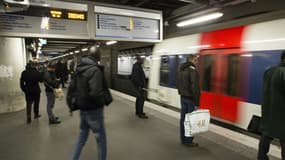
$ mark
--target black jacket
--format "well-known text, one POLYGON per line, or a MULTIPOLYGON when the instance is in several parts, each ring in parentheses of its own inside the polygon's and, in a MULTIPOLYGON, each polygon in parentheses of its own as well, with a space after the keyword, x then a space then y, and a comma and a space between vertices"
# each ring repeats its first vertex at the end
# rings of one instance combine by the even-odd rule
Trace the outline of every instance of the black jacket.
POLYGON ((146 84, 146 79, 145 74, 142 67, 142 64, 137 63, 136 62, 133 66, 131 77, 131 80, 134 85, 134 86, 142 88, 144 88, 146 84))
POLYGON ((40 91, 39 82, 42 82, 42 77, 41 73, 36 70, 36 69, 28 67, 26 70, 22 72, 20 80, 20 86, 23 92, 28 93, 39 93, 40 91))
POLYGON ((104 77, 104 67, 97 64, 97 62, 91 57, 87 57, 82 59, 80 64, 77 67, 76 73, 77 81, 77 91, 80 96, 79 97, 78 104, 81 110, 94 110, 96 109, 104 106, 104 101, 103 97, 104 91, 103 83, 104 77))
POLYGON ((183 64, 182 64, 179 69, 177 79, 177 86, 179 94, 183 97, 186 98, 193 100, 196 105, 199 106, 200 96, 199 76, 199 75, 196 69, 196 67, 193 63, 187 62, 183 64))
POLYGON ((44 72, 44 83, 46 88, 45 91, 48 92, 53 92, 53 89, 58 88, 59 88, 59 80, 57 80, 55 72, 51 71, 48 71, 44 72))

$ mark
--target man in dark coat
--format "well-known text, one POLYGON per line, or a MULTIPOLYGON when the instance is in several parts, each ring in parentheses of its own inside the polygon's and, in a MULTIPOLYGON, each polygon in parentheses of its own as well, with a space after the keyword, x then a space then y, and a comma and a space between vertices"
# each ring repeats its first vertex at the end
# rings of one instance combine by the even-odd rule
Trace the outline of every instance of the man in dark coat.
POLYGON ((137 56, 137 61, 133 66, 132 72, 131 75, 131 80, 134 86, 136 93, 136 114, 139 118, 146 119, 148 118, 144 112, 143 109, 144 108, 145 94, 144 88, 146 87, 146 78, 142 65, 144 61, 140 56, 137 56))
POLYGON ((263 91, 262 114, 261 123, 260 127, 262 134, 259 145, 258 160, 269 160, 267 154, 269 150, 270 144, 274 137, 280 141, 282 152, 282 160, 285 160, 285 125, 283 124, 285 121, 285 52, 283 52, 281 56, 281 62, 279 65, 272 67, 265 71, 264 78, 263 91))
POLYGON ((72 154, 72 160, 79 160, 80 154, 88 138, 89 133, 90 129, 94 134, 97 142, 98 150, 98 160, 107 160, 107 148, 105 128, 104 121, 104 101, 103 97, 104 87, 103 89, 104 83, 104 77, 103 66, 98 65, 98 61, 100 57, 100 51, 94 46, 90 48, 90 56, 82 58, 81 63, 77 67, 75 75, 77 80, 76 85, 76 92, 81 95, 78 98, 77 104, 80 109, 80 133, 76 144, 72 154))
POLYGON ((56 68, 55 73, 56 71, 56 76, 59 80, 60 79, 62 86, 62 88, 65 88, 65 81, 67 73, 67 66, 63 63, 60 61, 58 61, 57 65, 56 63, 56 68))
POLYGON ((59 124, 60 122, 59 118, 54 115, 53 110, 55 103, 55 97, 54 92, 53 94, 54 89, 59 88, 59 82, 56 77, 55 72, 55 67, 51 64, 49 64, 47 68, 47 70, 44 74, 44 83, 46 88, 47 104, 47 111, 49 119, 49 123, 52 124, 59 124))
POLYGON ((179 69, 177 79, 177 85, 178 91, 181 96, 181 107, 180 128, 180 133, 181 143, 186 146, 193 147, 197 147, 199 143, 194 143, 193 141, 194 137, 185 137, 185 130, 184 125, 185 115, 192 112, 199 106, 200 96, 199 76, 198 72, 196 68, 196 65, 198 61, 198 56, 196 55, 190 55, 187 62, 182 64, 179 69))
POLYGON ((30 124, 31 122, 31 116, 32 104, 34 104, 34 118, 36 119, 42 116, 39 113, 40 91, 41 92, 39 85, 39 82, 42 82, 42 77, 40 73, 35 69, 34 64, 30 63, 28 63, 26 67, 26 70, 22 72, 20 80, 20 86, 22 90, 25 94, 26 101, 26 105, 27 123, 30 124))

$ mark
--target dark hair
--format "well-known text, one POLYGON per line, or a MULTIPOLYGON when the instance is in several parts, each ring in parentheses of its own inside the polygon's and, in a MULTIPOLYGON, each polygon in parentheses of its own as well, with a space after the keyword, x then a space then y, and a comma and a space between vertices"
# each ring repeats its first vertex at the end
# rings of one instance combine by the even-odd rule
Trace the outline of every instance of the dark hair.
POLYGON ((136 55, 136 60, 141 60, 141 57, 138 55, 136 55))
POLYGON ((285 59, 285 51, 283 51, 281 55, 281 61, 284 61, 285 59))
MULTIPOLYGON (((100 59, 101 53, 101 49, 97 48, 96 48, 95 52, 91 52, 90 55, 91 56, 96 59, 100 59)), ((96 46, 91 46, 94 47, 96 46)))

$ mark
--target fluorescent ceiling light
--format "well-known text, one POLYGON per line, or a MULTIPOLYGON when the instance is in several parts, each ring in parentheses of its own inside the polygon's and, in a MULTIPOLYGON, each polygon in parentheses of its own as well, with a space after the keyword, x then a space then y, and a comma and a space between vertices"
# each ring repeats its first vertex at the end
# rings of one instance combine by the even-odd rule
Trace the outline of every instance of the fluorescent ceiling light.
POLYGON ((84 51, 88 51, 88 48, 83 48, 81 51, 86 52, 84 51))
POLYGON ((223 13, 219 12, 214 12, 216 13, 213 13, 206 15, 191 19, 177 23, 178 28, 179 27, 182 27, 195 24, 200 23, 211 20, 217 19, 223 16, 223 13))
POLYGON ((116 41, 109 41, 105 43, 107 44, 105 45, 110 45, 115 44, 118 42, 116 41))
POLYGON ((71 55, 75 53, 71 52, 69 54, 71 55))
POLYGON ((79 53, 81 51, 77 50, 76 49, 75 53, 79 53))

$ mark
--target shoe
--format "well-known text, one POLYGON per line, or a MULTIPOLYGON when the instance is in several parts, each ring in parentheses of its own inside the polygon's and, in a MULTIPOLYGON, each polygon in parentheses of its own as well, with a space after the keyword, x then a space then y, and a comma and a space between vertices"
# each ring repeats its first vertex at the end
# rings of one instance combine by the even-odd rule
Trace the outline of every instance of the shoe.
POLYGON ((148 116, 147 116, 143 114, 139 114, 138 117, 142 119, 148 119, 148 116))
POLYGON ((60 124, 61 122, 61 121, 57 119, 58 120, 54 119, 56 120, 51 120, 50 119, 49 124, 60 124))
POLYGON ((137 116, 142 115, 146 115, 146 113, 142 112, 144 113, 138 114, 140 113, 136 113, 136 115, 139 115, 137 116))
POLYGON ((192 143, 181 143, 184 145, 188 147, 199 147, 199 144, 194 142, 192 143))
POLYGON ((28 118, 27 119, 27 124, 30 124, 32 122, 30 117, 28 118))
POLYGON ((41 115, 36 115, 35 114, 34 119, 37 119, 41 117, 41 115))

